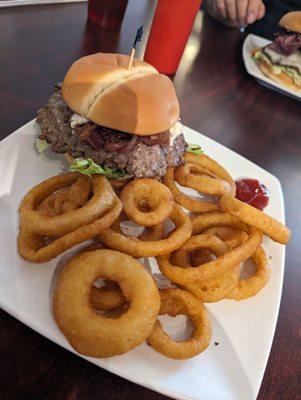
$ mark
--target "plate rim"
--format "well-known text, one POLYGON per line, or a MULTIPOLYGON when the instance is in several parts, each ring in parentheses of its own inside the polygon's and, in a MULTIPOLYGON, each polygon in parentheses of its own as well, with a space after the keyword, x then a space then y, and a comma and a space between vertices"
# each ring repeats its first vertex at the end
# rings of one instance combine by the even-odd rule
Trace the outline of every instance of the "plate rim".
POLYGON ((251 58, 247 48, 249 44, 252 39, 257 40, 264 41, 268 44, 273 42, 272 41, 258 35, 257 35, 251 33, 246 36, 244 40, 242 48, 242 52, 244 65, 249 75, 253 76, 259 80, 264 82, 274 88, 279 90, 282 94, 289 95, 298 100, 301 100, 301 93, 298 92, 272 80, 268 77, 267 77, 260 71, 258 67, 255 63, 251 58))

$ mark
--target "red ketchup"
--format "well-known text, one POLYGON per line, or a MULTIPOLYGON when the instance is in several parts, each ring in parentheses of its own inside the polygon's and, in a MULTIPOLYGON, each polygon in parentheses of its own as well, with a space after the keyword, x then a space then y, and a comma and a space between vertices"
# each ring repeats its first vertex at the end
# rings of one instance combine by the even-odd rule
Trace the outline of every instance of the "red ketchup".
POLYGON ((241 178, 236 181, 236 198, 262 211, 268 204, 270 195, 268 190, 265 185, 264 185, 256 179, 248 178, 241 178))

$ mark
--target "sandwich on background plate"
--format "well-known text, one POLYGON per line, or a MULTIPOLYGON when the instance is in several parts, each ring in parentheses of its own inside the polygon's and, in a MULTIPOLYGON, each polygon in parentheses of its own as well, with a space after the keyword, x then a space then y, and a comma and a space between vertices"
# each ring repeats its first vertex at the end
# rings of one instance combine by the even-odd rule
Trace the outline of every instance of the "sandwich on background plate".
POLYGON ((253 57, 257 62, 260 69, 265 75, 274 81, 296 91, 301 92, 301 11, 287 13, 280 19, 279 24, 283 29, 275 36, 274 42, 260 49, 257 49, 251 53, 253 57))
POLYGON ((99 53, 78 59, 70 68, 61 84, 57 85, 54 94, 50 97, 47 106, 38 110, 37 121, 41 129, 38 141, 39 148, 50 146, 54 152, 66 154, 68 161, 72 163, 71 170, 89 174, 101 173, 111 179, 122 178, 160 177, 164 175, 168 166, 175 166, 181 163, 186 146, 179 118, 179 105, 173 84, 170 79, 145 62, 135 59, 130 70, 128 68, 129 56, 117 54, 99 53))

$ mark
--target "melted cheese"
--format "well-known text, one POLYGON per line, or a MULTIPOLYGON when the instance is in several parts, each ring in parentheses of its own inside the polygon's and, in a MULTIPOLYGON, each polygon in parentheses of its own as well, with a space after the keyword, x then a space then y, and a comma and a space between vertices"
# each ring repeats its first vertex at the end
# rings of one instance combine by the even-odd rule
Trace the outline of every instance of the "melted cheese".
POLYGON ((80 115, 75 113, 71 116, 70 121, 70 125, 72 129, 79 125, 82 125, 90 121, 84 117, 83 117, 80 115))
POLYGON ((263 50, 265 54, 267 54, 271 59, 274 64, 277 64, 288 67, 292 67, 296 68, 299 72, 301 75, 301 54, 300 50, 295 53, 288 56, 285 56, 274 51, 267 47, 266 46, 263 50))
POLYGON ((182 132, 182 125, 178 120, 170 129, 170 145, 172 145, 174 141, 182 132))

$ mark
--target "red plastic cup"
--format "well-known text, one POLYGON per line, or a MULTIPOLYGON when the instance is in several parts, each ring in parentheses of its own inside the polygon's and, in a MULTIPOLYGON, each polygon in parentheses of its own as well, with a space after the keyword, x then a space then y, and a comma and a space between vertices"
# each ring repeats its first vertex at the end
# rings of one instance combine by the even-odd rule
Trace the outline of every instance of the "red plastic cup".
POLYGON ((120 29, 126 9, 127 8, 128 0, 89 0, 88 5, 88 19, 93 23, 103 28, 110 29, 120 29))
POLYGON ((195 20, 196 15, 201 6, 202 0, 158 0, 158 4, 155 13, 144 57, 144 60, 154 66, 160 72, 170 75, 175 73, 178 67, 182 55, 195 20))

